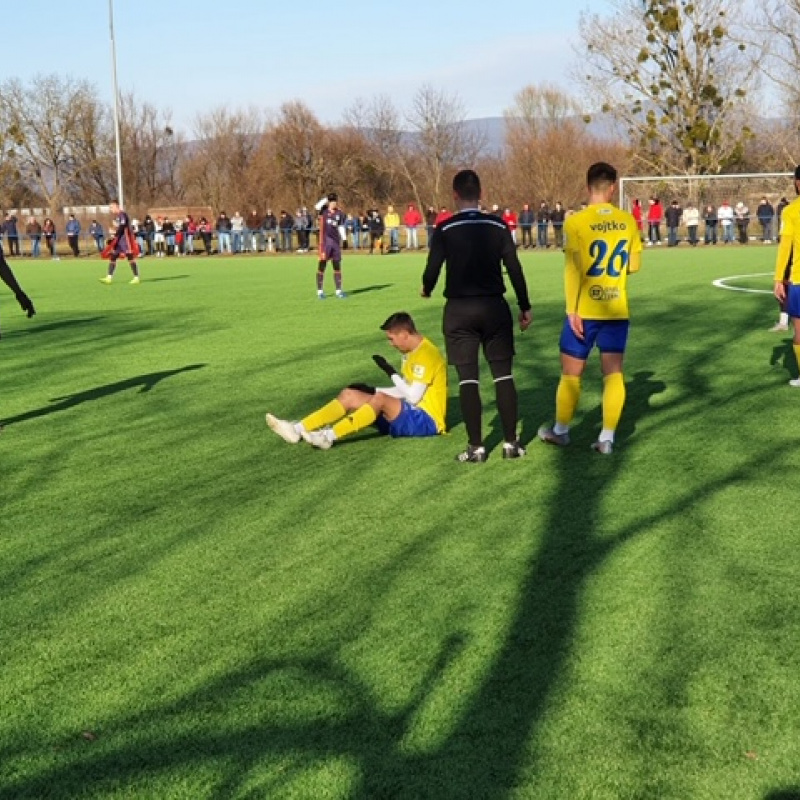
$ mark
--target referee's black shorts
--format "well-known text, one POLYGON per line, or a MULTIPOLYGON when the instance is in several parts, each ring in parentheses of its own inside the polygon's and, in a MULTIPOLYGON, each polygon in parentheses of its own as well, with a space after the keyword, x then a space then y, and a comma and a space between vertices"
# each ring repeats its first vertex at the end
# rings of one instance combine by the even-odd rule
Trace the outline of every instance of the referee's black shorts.
POLYGON ((513 320, 511 310, 505 298, 501 296, 487 296, 452 299, 448 299, 444 307, 443 327, 448 363, 454 366, 464 366, 478 363, 479 348, 482 347, 486 360, 490 362, 510 360, 514 354, 513 320))

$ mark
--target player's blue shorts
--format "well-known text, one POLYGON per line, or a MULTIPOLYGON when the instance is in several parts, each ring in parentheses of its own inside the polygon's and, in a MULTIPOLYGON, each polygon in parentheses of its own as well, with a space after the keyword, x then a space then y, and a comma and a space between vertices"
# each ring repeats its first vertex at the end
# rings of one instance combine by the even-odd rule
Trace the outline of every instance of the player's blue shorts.
POLYGON ((435 421, 427 412, 412 405, 405 400, 401 400, 402 409, 399 415, 391 422, 381 415, 377 418, 375 423, 379 431, 383 434, 387 434, 395 438, 402 437, 419 437, 434 436, 438 433, 435 421))
POLYGON ((790 284, 788 288, 786 310, 790 317, 797 319, 800 318, 800 285, 790 284))
POLYGON ((577 338, 571 328, 568 318, 565 318, 559 343, 560 351, 565 354, 581 360, 586 360, 595 344, 601 352, 614 353, 625 353, 629 327, 629 320, 583 320, 584 337, 583 341, 577 338))
POLYGON ((341 261, 342 255, 341 246, 342 245, 328 241, 324 241, 320 256, 320 260, 326 261, 330 260, 335 261, 341 261))

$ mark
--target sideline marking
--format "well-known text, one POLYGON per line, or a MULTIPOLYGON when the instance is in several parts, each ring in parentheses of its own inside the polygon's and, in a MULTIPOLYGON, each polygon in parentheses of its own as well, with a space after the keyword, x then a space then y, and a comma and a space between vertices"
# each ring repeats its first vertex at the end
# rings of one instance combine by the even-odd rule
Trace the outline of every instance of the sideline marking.
POLYGON ((773 295, 773 291, 768 289, 754 289, 727 285, 727 282, 743 279, 772 276, 772 272, 768 273, 757 273, 753 274, 730 276, 712 281, 712 285, 718 288, 729 290, 750 293, 773 295))

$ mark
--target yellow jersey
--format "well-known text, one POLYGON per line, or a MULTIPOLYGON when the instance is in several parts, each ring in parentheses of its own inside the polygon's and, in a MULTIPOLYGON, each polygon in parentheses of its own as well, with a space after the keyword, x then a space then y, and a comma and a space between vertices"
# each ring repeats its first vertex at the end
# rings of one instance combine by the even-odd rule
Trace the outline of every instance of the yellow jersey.
POLYGON ((421 343, 412 351, 402 357, 401 376, 410 384, 417 382, 426 384, 427 388, 417 407, 427 412, 434 421, 439 433, 443 432, 446 426, 447 386, 447 367, 446 362, 440 351, 433 342, 424 336, 421 343))
POLYGON ((793 283, 798 283, 795 274, 796 262, 793 257, 795 251, 800 253, 800 196, 783 208, 780 223, 780 235, 774 281, 780 281, 787 280, 793 283))
POLYGON ((602 320, 628 319, 627 275, 639 270, 642 247, 638 226, 633 216, 609 203, 592 204, 567 218, 564 225, 565 243, 565 288, 567 313, 576 313, 585 319, 602 320))

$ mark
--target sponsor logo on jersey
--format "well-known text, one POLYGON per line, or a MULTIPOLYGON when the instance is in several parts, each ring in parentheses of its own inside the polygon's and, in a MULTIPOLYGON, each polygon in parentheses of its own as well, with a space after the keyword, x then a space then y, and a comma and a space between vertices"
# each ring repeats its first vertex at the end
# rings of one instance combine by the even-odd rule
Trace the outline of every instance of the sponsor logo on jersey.
POLYGON ((589 288, 589 296, 592 300, 605 302, 619 299, 620 295, 619 287, 606 287, 598 285, 594 285, 589 288))

